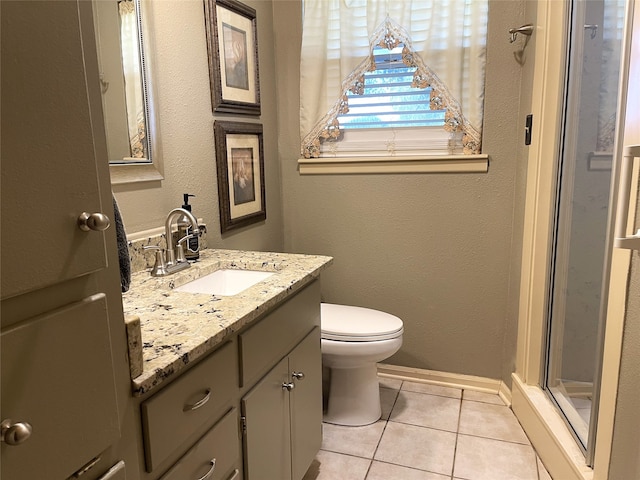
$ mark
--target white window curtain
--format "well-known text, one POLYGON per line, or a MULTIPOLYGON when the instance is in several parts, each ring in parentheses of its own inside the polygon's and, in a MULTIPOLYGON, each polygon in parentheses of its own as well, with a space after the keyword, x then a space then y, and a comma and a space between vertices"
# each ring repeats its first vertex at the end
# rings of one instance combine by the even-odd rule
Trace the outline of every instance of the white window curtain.
POLYGON ((369 62, 373 46, 371 42, 388 26, 394 26, 410 39, 412 48, 426 66, 446 87, 448 95, 455 99, 465 118, 476 131, 480 133, 482 125, 487 18, 487 0, 304 0, 303 33, 301 56, 301 105, 300 118, 303 155, 309 156, 305 149, 305 141, 309 145, 309 138, 336 105, 353 80, 353 74, 369 62))
POLYGON ((140 52, 138 46, 139 42, 138 19, 134 1, 119 1, 119 7, 122 59, 125 87, 125 96, 129 136, 131 148, 131 157, 136 158, 143 158, 147 157, 144 139, 146 134, 143 92, 142 87, 140 52))

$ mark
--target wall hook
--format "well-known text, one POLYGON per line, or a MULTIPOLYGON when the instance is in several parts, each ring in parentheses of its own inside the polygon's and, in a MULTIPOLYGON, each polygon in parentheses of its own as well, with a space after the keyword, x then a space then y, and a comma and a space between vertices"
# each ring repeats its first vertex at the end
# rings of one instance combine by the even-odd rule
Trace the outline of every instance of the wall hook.
POLYGON ((584 25, 584 28, 588 30, 590 30, 590 38, 593 39, 595 38, 597 34, 598 26, 597 24, 586 24, 588 25, 584 25))
POLYGON ((532 24, 528 24, 522 26, 518 28, 513 28, 509 29, 510 39, 510 43, 512 43, 516 41, 517 36, 519 33, 527 36, 531 36, 534 30, 534 26, 532 24))

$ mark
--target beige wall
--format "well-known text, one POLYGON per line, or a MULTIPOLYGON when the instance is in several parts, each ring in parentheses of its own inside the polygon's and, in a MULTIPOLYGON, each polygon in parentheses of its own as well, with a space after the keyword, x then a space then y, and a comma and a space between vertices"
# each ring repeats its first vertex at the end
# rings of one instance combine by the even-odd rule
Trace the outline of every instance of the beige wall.
MULTIPOLYGON (((620 366, 620 371, 609 475, 609 480, 623 480, 640 478, 640 406, 640 377, 638 370, 640 363, 640 251, 632 251, 627 293, 624 333, 620 366)), ((629 73, 630 84, 628 89, 624 141, 625 145, 640 145, 640 112, 637 107, 640 102, 640 92, 632 82, 640 75, 640 4, 636 2, 635 7, 629 73)), ((639 189, 636 204, 636 228, 640 228, 640 191, 639 189)))
POLYGON ((337 260, 324 276, 323 295, 326 301, 362 305, 395 313, 406 322, 405 346, 389 362, 402 365, 509 380, 514 358, 524 182, 524 165, 521 159, 523 115, 518 115, 521 69, 515 57, 520 45, 508 43, 507 29, 524 22, 524 1, 492 2, 490 16, 484 134, 484 151, 492 156, 488 174, 438 174, 302 177, 296 172, 299 149, 299 58, 301 27, 301 4, 296 0, 245 2, 257 10, 259 38, 260 75, 267 183, 267 221, 220 237, 213 131, 213 118, 256 121, 249 117, 213 116, 211 109, 202 1, 198 0, 153 2, 152 19, 155 47, 152 60, 155 64, 165 181, 113 187, 129 234, 162 225, 167 211, 181 204, 183 192, 195 193, 192 210, 208 224, 209 245, 213 247, 329 254, 337 260))
MULTIPOLYGON (((520 299, 518 293, 521 275, 524 221, 525 217, 525 199, 527 179, 527 167, 524 162, 528 155, 529 148, 522 140, 518 145, 517 156, 519 164, 516 169, 514 185, 513 216, 513 231, 510 256, 509 287, 502 362, 502 374, 501 378, 507 385, 511 387, 511 375, 516 369, 516 350, 518 331, 518 321, 520 299)), ((525 132, 526 116, 531 113, 533 92, 535 48, 538 42, 533 37, 527 41, 518 41, 519 48, 514 55, 517 60, 522 67, 519 103, 519 113, 516 132, 525 132)), ((525 23, 537 24, 537 1, 525 1, 521 7, 524 12, 518 13, 514 22, 518 24, 525 23)), ((534 119, 533 126, 533 134, 539 131, 539 119, 534 119)))
POLYGON ((388 363, 507 380, 511 370, 503 372, 504 361, 512 364, 515 350, 514 334, 516 321, 513 297, 517 295, 519 273, 512 270, 512 259, 519 258, 521 221, 514 222, 514 213, 521 216, 524 184, 524 166, 519 154, 523 138, 518 115, 521 68, 513 54, 519 47, 508 43, 508 29, 523 23, 524 1, 498 1, 490 3, 483 150, 491 156, 489 172, 485 174, 446 174, 299 176, 296 163, 299 154, 298 89, 301 8, 297 1, 278 1, 273 3, 277 70, 283 74, 278 77, 279 151, 281 162, 284 214, 285 248, 289 251, 334 255, 335 263, 323 276, 323 297, 325 301, 377 308, 398 315, 405 323, 404 346, 388 363))
POLYGON ((129 234, 164 225, 166 214, 173 208, 181 206, 183 193, 193 193, 197 197, 191 201, 194 214, 203 218, 208 228, 209 247, 221 248, 267 250, 283 250, 282 204, 280 190, 280 173, 277 153, 275 72, 272 44, 272 14, 271 3, 267 1, 245 1, 257 11, 262 114, 260 118, 248 116, 212 115, 210 96, 203 0, 155 0, 151 2, 150 26, 155 44, 150 56, 154 66, 165 179, 160 182, 149 182, 142 184, 116 185, 113 189, 120 207, 126 229, 129 234), (213 119, 255 122, 263 124, 264 136, 267 220, 220 236, 215 149, 213 137, 213 119))
MULTIPOLYGON (((616 410, 609 477, 611 480, 640 478, 640 415, 640 375, 638 375, 638 367, 640 360, 640 252, 634 251, 632 256, 627 295, 627 308, 625 318, 625 324, 616 410)), ((636 225, 640 225, 640 202, 638 202, 636 225)))

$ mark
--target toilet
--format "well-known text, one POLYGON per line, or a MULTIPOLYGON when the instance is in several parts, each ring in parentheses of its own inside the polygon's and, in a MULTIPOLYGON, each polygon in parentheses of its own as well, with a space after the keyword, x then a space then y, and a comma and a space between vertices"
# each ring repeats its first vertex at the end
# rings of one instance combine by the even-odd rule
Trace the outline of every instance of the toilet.
POLYGON ((323 365, 330 369, 331 376, 329 389, 327 410, 323 420, 329 423, 350 426, 359 426, 372 424, 381 418, 380 395, 376 364, 386 359, 399 350, 402 344, 403 324, 401 319, 388 313, 361 307, 321 303, 321 348, 323 365))

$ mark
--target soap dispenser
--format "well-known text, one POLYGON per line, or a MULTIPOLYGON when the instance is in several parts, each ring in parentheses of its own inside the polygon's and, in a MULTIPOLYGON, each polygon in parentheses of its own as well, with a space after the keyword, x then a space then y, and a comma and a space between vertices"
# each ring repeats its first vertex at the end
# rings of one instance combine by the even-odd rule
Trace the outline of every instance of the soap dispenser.
MULTIPOLYGON (((191 233, 192 229, 190 221, 184 214, 177 218, 177 223, 178 231, 173 233, 173 245, 177 245, 180 240, 191 233)), ((185 247, 185 256, 187 260, 195 260, 199 258, 199 239, 198 234, 184 241, 185 247)), ((195 197, 195 195, 183 193, 184 201, 182 208, 190 212, 193 210, 189 202, 189 197, 195 197)))

